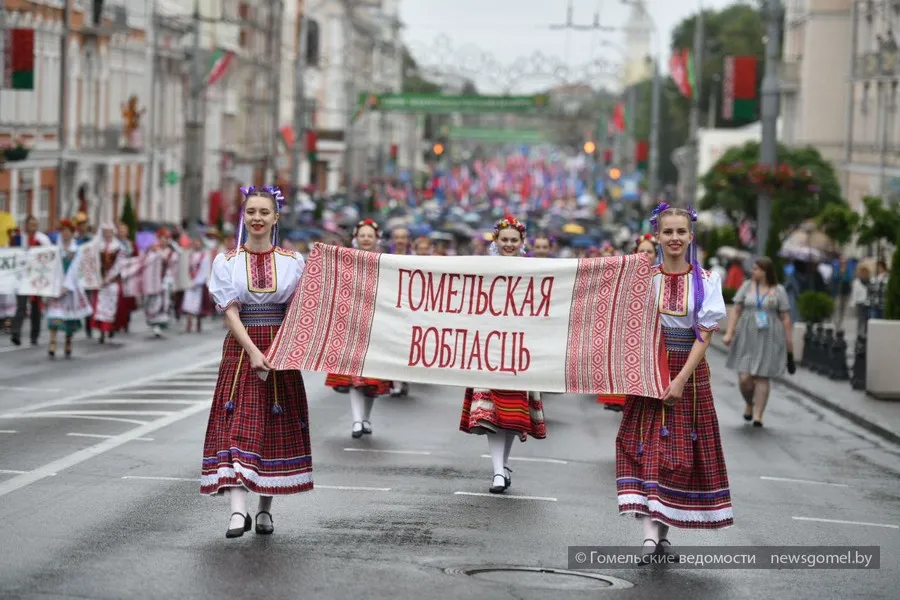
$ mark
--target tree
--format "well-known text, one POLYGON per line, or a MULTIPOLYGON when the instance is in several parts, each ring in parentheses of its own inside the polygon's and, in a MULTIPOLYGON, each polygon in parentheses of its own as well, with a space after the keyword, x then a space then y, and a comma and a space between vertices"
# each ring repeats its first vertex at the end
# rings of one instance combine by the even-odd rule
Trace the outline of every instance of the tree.
POLYGON ((897 230, 897 236, 895 240, 896 247, 893 255, 885 297, 885 311, 884 318, 890 320, 900 320, 900 230, 897 230))
POLYGON ((130 194, 125 194, 125 202, 121 218, 121 222, 128 226, 129 234, 129 239, 134 240, 136 235, 137 225, 137 219, 134 211, 130 194))
MULTIPOLYGON (((734 4, 720 11, 704 10, 704 36, 706 41, 701 74, 699 103, 701 114, 707 115, 711 109, 709 96, 714 95, 717 106, 721 106, 721 79, 724 72, 724 57, 729 56, 757 56, 759 66, 763 64, 765 53, 764 47, 765 25, 760 12, 753 7, 743 4, 734 4)), ((692 51, 694 46, 694 36, 697 16, 693 15, 681 21, 673 30, 671 45, 672 50, 688 49, 692 51)), ((688 124, 690 111, 690 100, 678 94, 678 100, 673 107, 678 114, 671 117, 688 124)), ((746 123, 721 120, 721 114, 716 114, 716 127, 729 128, 742 126, 746 123)), ((757 90, 762 80, 763 68, 757 68, 757 90)))
POLYGON ((858 235, 857 244, 861 246, 869 246, 873 244, 877 246, 877 256, 882 257, 881 244, 894 242, 900 227, 900 208, 895 203, 886 209, 881 198, 876 196, 867 196, 863 198, 864 210, 862 217, 858 225, 858 235))
POLYGON ((841 204, 832 204, 825 207, 817 219, 817 224, 827 236, 842 246, 850 242, 858 226, 860 219, 859 214, 852 210, 849 206, 841 204))

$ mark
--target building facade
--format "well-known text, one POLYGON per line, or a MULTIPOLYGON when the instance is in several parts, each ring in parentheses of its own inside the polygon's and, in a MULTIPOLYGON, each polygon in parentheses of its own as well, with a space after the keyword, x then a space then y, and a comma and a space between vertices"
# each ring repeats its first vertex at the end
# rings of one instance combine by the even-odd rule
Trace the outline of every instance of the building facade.
POLYGON ((851 25, 852 43, 849 54, 853 59, 849 90, 848 132, 846 137, 843 175, 848 199, 855 208, 860 208, 862 198, 867 195, 881 196, 889 202, 900 202, 900 125, 897 118, 897 92, 900 69, 896 32, 900 24, 900 3, 890 0, 853 0, 851 25))

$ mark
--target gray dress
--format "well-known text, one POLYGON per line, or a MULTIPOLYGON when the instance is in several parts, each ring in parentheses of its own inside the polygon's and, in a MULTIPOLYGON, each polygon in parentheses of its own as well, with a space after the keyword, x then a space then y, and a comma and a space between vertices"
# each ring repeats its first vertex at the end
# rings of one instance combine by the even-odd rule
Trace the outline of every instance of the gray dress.
POLYGON ((743 310, 738 322, 727 360, 727 367, 741 373, 747 373, 757 377, 770 378, 781 376, 786 371, 787 350, 784 326, 781 319, 784 313, 789 313, 791 309, 787 292, 781 284, 761 299, 760 308, 766 313, 767 326, 760 328, 757 322, 758 302, 755 284, 748 280, 743 284, 734 297, 734 304, 742 306, 743 310))

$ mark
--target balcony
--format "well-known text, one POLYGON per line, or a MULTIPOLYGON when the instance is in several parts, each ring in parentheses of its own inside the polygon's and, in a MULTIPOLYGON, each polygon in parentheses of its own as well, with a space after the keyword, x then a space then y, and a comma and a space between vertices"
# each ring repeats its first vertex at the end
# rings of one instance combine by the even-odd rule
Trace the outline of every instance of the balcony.
POLYGON ((140 146, 133 143, 127 146, 121 127, 100 128, 88 127, 81 127, 78 131, 76 142, 79 151, 108 154, 129 153, 140 152, 140 146))

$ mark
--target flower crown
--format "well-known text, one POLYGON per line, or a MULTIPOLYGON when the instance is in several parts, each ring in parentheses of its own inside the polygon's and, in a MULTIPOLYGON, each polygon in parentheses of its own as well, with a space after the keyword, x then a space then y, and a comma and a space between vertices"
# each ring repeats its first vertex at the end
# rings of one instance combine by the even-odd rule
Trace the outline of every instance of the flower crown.
POLYGON ((262 187, 250 186, 249 188, 245 187, 239 188, 246 199, 255 193, 264 193, 271 196, 276 201, 276 210, 280 213, 285 203, 285 199, 281 189, 279 186, 272 185, 260 186, 262 187))
POLYGON ((377 235, 380 229, 376 221, 370 218, 362 220, 358 222, 354 228, 353 233, 353 237, 356 237, 360 228, 364 226, 368 226, 374 229, 377 235))
POLYGON ((498 221, 495 225, 493 231, 493 239, 496 241, 501 231, 508 228, 514 228, 519 232, 524 240, 526 233, 526 226, 510 215, 505 218, 498 221))
POLYGON ((682 209, 675 208, 665 202, 661 202, 653 211, 649 221, 655 230, 658 231, 659 219, 662 214, 670 210, 677 210, 686 212, 692 222, 697 222, 698 218, 698 213, 689 205, 682 209))
POLYGON ((639 247, 642 243, 646 241, 651 242, 654 246, 658 244, 656 237, 652 233, 648 233, 638 237, 635 241, 635 248, 639 247))

